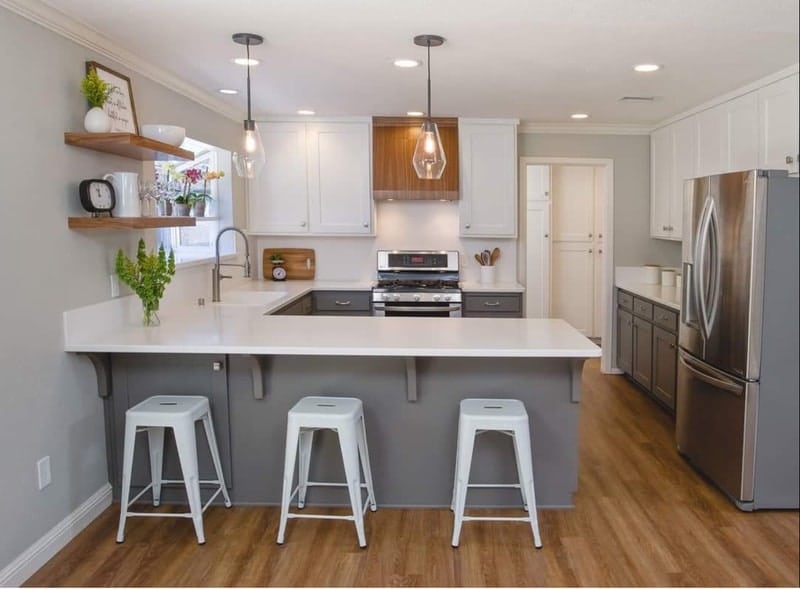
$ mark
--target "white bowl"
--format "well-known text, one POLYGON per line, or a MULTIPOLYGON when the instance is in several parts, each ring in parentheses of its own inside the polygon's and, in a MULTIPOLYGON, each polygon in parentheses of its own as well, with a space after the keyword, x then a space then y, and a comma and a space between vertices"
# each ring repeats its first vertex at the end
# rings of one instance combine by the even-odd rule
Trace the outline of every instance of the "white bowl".
POLYGON ((141 136, 175 146, 180 146, 185 138, 185 128, 173 125, 151 124, 142 124, 140 130, 141 136))

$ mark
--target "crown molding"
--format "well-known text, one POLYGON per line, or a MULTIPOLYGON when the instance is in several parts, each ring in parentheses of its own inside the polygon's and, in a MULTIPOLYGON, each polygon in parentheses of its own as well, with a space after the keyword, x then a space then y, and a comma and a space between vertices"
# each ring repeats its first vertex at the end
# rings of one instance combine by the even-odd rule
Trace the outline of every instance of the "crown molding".
POLYGON ((116 62, 193 101, 208 109, 234 121, 242 121, 243 114, 228 104, 208 94, 208 92, 178 78, 172 73, 146 61, 117 45, 99 32, 45 4, 39 0, 0 0, 0 6, 53 32, 116 62))
POLYGON ((518 128, 518 134, 534 133, 539 134, 590 134, 613 135, 649 135, 653 128, 649 125, 623 124, 589 124, 585 123, 579 124, 523 122, 518 128))

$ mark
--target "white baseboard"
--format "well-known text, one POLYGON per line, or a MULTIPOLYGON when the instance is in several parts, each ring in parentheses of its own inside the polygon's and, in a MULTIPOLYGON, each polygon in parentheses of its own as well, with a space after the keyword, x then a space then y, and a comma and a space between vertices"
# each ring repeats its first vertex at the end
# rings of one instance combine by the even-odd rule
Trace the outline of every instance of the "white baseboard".
POLYGON ((0 571, 0 587, 18 587, 30 577, 106 509, 112 504, 112 488, 110 484, 106 483, 80 506, 29 547, 13 561, 0 571))

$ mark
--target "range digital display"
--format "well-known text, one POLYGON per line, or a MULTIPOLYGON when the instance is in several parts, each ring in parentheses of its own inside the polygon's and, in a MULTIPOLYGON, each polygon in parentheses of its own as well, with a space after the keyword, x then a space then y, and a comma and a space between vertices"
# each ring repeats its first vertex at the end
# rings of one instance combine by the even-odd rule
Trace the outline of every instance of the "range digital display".
POLYGON ((396 268, 447 268, 447 254, 426 254, 390 253, 388 257, 389 266, 396 268))

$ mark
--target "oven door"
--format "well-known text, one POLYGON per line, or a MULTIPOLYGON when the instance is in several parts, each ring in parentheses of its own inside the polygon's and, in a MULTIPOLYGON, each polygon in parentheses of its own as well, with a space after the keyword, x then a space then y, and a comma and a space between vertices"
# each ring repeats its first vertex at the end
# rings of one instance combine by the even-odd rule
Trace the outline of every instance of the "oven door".
POLYGON ((373 304, 373 315, 377 316, 396 317, 461 317, 461 303, 435 302, 415 303, 417 302, 377 302, 373 304))

